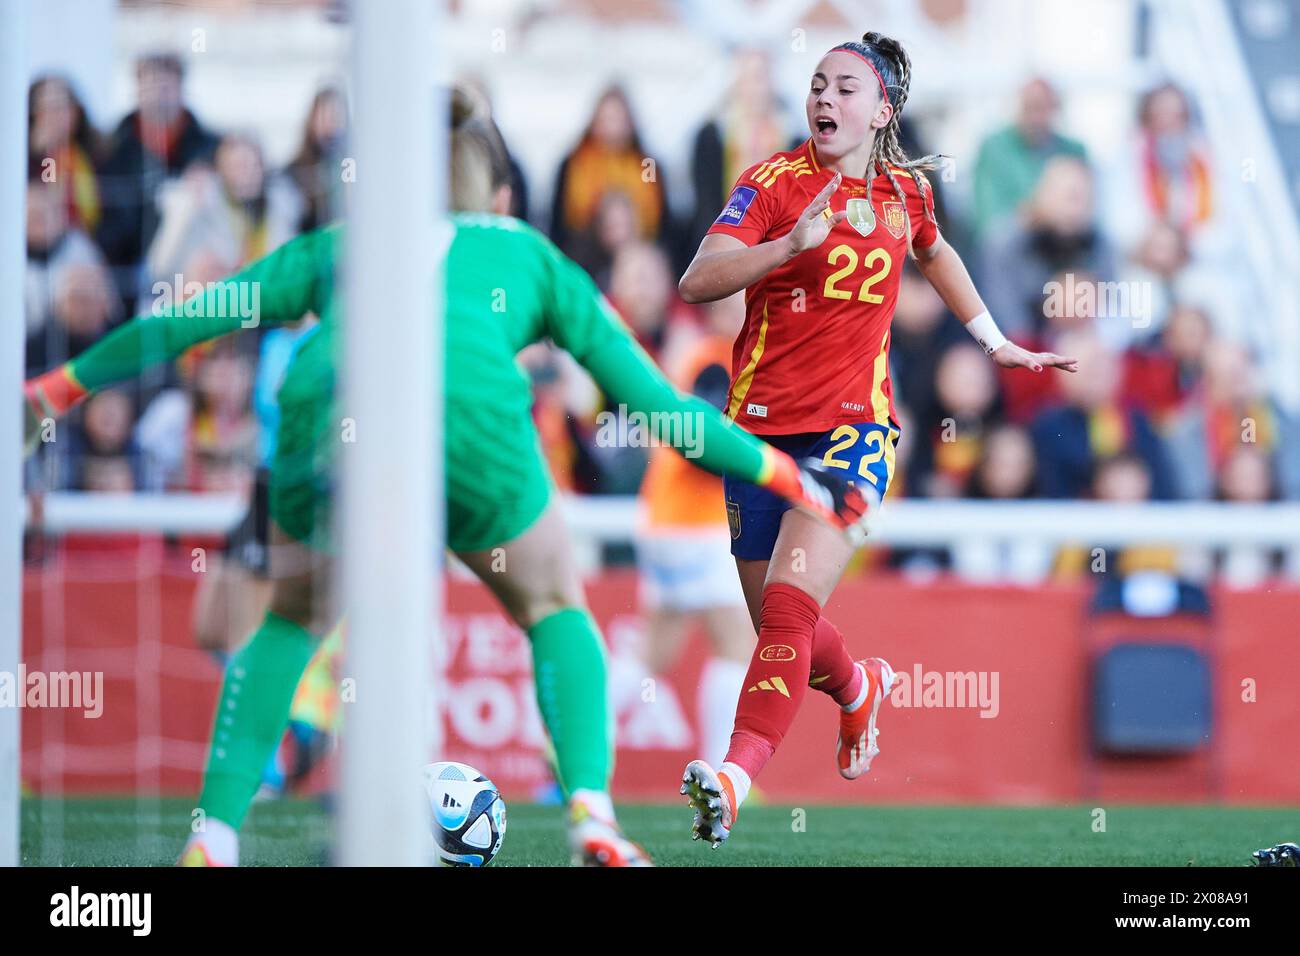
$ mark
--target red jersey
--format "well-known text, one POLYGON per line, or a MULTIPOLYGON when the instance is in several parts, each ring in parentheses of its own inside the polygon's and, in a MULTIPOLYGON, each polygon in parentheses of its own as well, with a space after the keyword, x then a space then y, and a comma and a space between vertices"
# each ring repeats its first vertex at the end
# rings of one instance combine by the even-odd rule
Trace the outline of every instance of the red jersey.
MULTIPOLYGON (((746 290, 746 321, 732 349, 732 378, 726 413, 750 432, 769 435, 827 431, 841 424, 888 423, 893 416, 892 389, 888 372, 889 331, 907 251, 906 224, 910 220, 914 248, 926 248, 938 239, 930 188, 923 199, 911 172, 893 170, 905 194, 907 216, 888 177, 879 174, 872 182, 845 176, 830 203, 831 212, 848 209, 850 216, 833 228, 825 241, 766 274, 746 290)), ((731 235, 750 246, 787 235, 810 202, 835 174, 819 165, 811 139, 795 150, 778 154, 742 174, 710 232, 731 235)))

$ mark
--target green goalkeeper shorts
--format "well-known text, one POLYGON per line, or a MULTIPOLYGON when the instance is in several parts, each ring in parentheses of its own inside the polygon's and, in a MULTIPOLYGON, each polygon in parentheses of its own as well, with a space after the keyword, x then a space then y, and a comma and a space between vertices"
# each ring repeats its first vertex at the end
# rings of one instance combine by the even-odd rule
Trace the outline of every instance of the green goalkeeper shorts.
MULTIPOLYGON (((445 442, 446 523, 448 548, 458 552, 487 550, 515 539, 537 520, 551 500, 553 486, 535 428, 526 410, 520 415, 520 396, 500 395, 487 401, 478 393, 471 404, 447 396, 445 442)), ((330 531, 331 504, 341 452, 347 443, 355 441, 349 452, 364 450, 364 435, 350 432, 351 424, 334 405, 332 375, 316 366, 310 355, 300 354, 291 365, 279 394, 280 420, 270 482, 270 517, 291 537, 319 551, 334 552, 330 531)), ((386 507, 382 500, 369 505, 377 509, 386 507)), ((523 396, 525 410, 532 398, 523 396)))

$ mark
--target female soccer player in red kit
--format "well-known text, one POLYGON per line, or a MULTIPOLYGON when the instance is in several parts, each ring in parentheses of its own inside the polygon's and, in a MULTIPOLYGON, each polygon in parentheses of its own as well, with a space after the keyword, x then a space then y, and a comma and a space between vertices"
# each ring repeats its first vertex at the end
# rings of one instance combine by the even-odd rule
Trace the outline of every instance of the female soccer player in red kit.
MULTIPOLYGON (((888 367, 890 327, 904 261, 907 255, 998 366, 1077 371, 1073 359, 1024 350, 1002 337, 957 255, 937 231, 931 191, 922 173, 937 157, 910 161, 898 144, 898 126, 910 84, 911 61, 898 42, 875 32, 832 49, 817 66, 805 104, 811 139, 744 172, 679 285, 687 302, 713 301, 746 289, 746 323, 734 346, 727 412, 736 422, 798 458, 816 456, 828 467, 848 469, 883 498, 893 470, 899 428, 894 415, 888 367)), ((781 742, 809 685, 826 693, 842 706, 836 758, 841 775, 852 780, 866 771, 875 753, 875 714, 895 678, 888 664, 876 658, 854 663, 838 630, 820 614, 852 554, 853 544, 756 486, 729 480, 725 484, 733 554, 759 637, 740 698, 729 751, 717 770, 699 759, 687 765, 681 789, 695 810, 693 836, 716 845, 725 840, 754 778, 781 742)))

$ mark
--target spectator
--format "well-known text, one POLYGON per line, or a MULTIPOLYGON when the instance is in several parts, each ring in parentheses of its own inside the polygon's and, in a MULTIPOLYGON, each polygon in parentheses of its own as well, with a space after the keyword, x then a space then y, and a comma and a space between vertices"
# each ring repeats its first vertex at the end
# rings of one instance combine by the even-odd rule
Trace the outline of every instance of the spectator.
MULTIPOLYGON (((1077 330, 1095 331, 1099 311, 1099 297, 1104 296, 1104 287, 1096 275, 1084 269, 1063 271, 1052 275, 1044 286, 1037 328, 1018 338, 1019 344, 1034 351, 1056 351, 1061 336, 1077 330)), ((1059 400, 1059 374, 1016 375, 1012 369, 997 368, 1004 411, 1010 420, 1023 424, 1029 423, 1045 408, 1059 400)))
POLYGON ((62 191, 52 184, 45 183, 38 177, 29 177, 26 194, 25 236, 26 240, 26 266, 24 292, 26 337, 30 340, 45 329, 53 313, 57 289, 63 285, 66 271, 75 265, 103 265, 103 257, 94 243, 85 233, 70 223, 62 191))
POLYGON ((1228 455, 1217 477, 1215 497, 1219 500, 1234 502, 1259 503, 1275 500, 1277 496, 1276 483, 1270 456, 1255 446, 1246 445, 1236 448, 1228 455))
POLYGON ((265 255, 293 236, 301 217, 302 201, 288 179, 267 175, 261 147, 251 136, 231 133, 222 139, 215 156, 215 170, 195 166, 162 193, 159 204, 163 211, 161 224, 148 251, 147 267, 151 282, 171 282, 187 260, 202 250, 220 257, 229 272, 265 255))
POLYGON ((1277 444, 1277 416, 1272 402, 1262 388, 1260 373, 1245 350, 1234 343, 1212 340, 1204 349, 1204 372, 1199 386, 1176 416, 1170 417, 1166 431, 1167 442, 1176 465, 1181 498, 1210 499, 1224 468, 1234 454, 1244 446, 1252 446, 1262 454, 1272 456, 1277 444))
POLYGON ((182 103, 183 66, 179 58, 170 54, 155 54, 140 59, 136 66, 137 108, 122 120, 112 135, 100 173, 104 201, 102 218, 96 236, 113 270, 115 283, 128 311, 135 311, 135 302, 142 292, 140 266, 159 226, 160 217, 153 200, 162 185, 185 171, 192 163, 210 161, 218 142, 182 103))
POLYGON ((39 479, 33 474, 33 479, 45 490, 78 490, 108 492, 129 492, 142 489, 139 478, 143 470, 143 457, 133 435, 135 401, 130 391, 122 388, 111 388, 94 394, 64 422, 59 424, 55 440, 42 445, 37 452, 39 479))
MULTIPOLYGON (((1032 497, 1035 492, 1035 461, 1033 445, 1026 431, 1021 426, 1001 425, 991 430, 982 444, 980 459, 967 484, 967 494, 976 498, 1004 500, 1032 497)), ((1001 542, 983 538, 966 537, 953 542, 950 551, 950 566, 960 577, 970 580, 1010 580, 1024 584, 1034 584, 1042 580, 1051 568, 1053 550, 1031 537, 1001 542)))
MULTIPOLYGON (((257 334, 243 332, 209 343, 201 344, 186 351, 176 362, 147 374, 143 379, 147 400, 140 403, 144 409, 137 426, 137 438, 144 452, 148 468, 145 475, 146 486, 150 491, 188 485, 191 422, 194 415, 201 367, 208 356, 219 350, 232 350, 251 362, 257 346, 257 334)), ((183 263, 182 273, 187 284, 205 285, 220 280, 232 269, 221 256, 202 248, 183 263)))
POLYGON ((1061 401, 1038 414, 1031 427, 1039 463, 1039 488, 1046 498, 1077 498, 1085 496, 1095 483, 1099 462, 1127 452, 1142 460, 1149 472, 1152 497, 1163 501, 1175 496, 1176 486, 1164 446, 1144 413, 1126 404, 1120 394, 1121 372, 1120 358, 1090 332, 1078 331, 1062 336, 1061 347, 1078 360, 1083 373, 1060 376, 1061 401))
POLYGON ((622 193, 629 202, 636 236, 655 242, 663 237, 669 225, 662 169, 646 152, 636 127, 627 95, 621 87, 614 86, 605 90, 598 99, 592 118, 576 147, 565 157, 558 172, 553 195, 551 237, 562 250, 570 253, 577 237, 591 230, 605 196, 610 193, 622 193))
POLYGON ((1124 383, 1122 389, 1124 396, 1149 415, 1156 424, 1163 427, 1169 417, 1177 413, 1193 393, 1201 378, 1205 353, 1211 338, 1210 322, 1202 310, 1188 305, 1177 305, 1172 309, 1163 329, 1157 334, 1131 348, 1124 356, 1124 383))
POLYGON ((1151 221, 1167 222, 1189 236, 1212 221, 1215 207, 1213 172, 1208 148, 1193 117, 1193 108, 1188 95, 1175 83, 1163 83, 1141 97, 1138 110, 1139 130, 1123 174, 1116 177, 1115 186, 1131 185, 1137 194, 1125 193, 1126 200, 1132 202, 1128 216, 1118 221, 1121 229, 1127 228, 1139 235, 1151 221))
POLYGON ((252 364, 247 356, 239 354, 229 339, 220 343, 199 362, 196 372, 191 419, 186 443, 187 451, 185 486, 194 491, 248 492, 251 486, 252 466, 256 459, 257 427, 252 411, 252 364))
POLYGON ((665 367, 675 364, 687 340, 696 334, 694 314, 678 297, 666 254, 659 248, 644 242, 630 242, 620 249, 612 266, 609 294, 611 302, 637 337, 638 341, 658 364, 665 367))
MULTIPOLYGON (((915 269, 905 269, 902 274, 890 335, 889 356, 895 403, 905 406, 912 421, 928 423, 941 419, 935 387, 936 369, 940 358, 948 345, 966 340, 958 322, 947 320, 950 316, 937 292, 915 269)), ((910 427, 903 430, 905 435, 910 433, 910 427)))
POLYGON ((979 499, 1023 499, 1036 497, 1036 462, 1032 440, 1025 429, 1017 425, 1003 424, 991 429, 982 445, 980 459, 970 476, 966 490, 967 496, 979 499))
POLYGON ((1096 227, 1093 174, 1081 159, 1059 155, 1048 161, 1020 220, 1008 224, 1004 230, 987 241, 983 260, 981 291, 988 306, 1006 334, 1017 341, 1044 334, 1044 310, 1071 298, 1070 291, 1078 287, 1079 273, 1089 273, 1087 278, 1104 282, 1112 279, 1116 270, 1112 248, 1096 227), (1063 282, 1064 295, 1054 293, 1049 280, 1066 280, 1073 274, 1074 282, 1063 282))
POLYGON ((1151 472, 1145 461, 1138 455, 1125 451, 1098 462, 1092 486, 1092 497, 1097 500, 1118 503, 1132 504, 1149 500, 1152 488, 1151 472))
POLYGON ((333 192, 341 177, 342 146, 346 131, 346 105, 341 91, 334 87, 324 87, 315 95, 307 116, 299 149, 285 171, 295 184, 303 202, 302 214, 297 225, 299 231, 310 231, 333 220, 333 192))
POLYGON ((135 417, 133 400, 127 391, 109 388, 92 396, 82 410, 78 446, 74 454, 75 487, 81 490, 105 492, 129 492, 139 488, 140 453, 132 434, 135 417))
POLYGON ((981 457, 985 435, 995 418, 998 393, 993 365, 978 347, 970 343, 959 343, 948 348, 939 360, 935 376, 938 418, 929 421, 917 420, 912 423, 919 436, 908 467, 910 494, 932 497, 954 497, 960 495, 981 457))
POLYGON ((85 457, 82 462, 81 473, 78 489, 89 492, 116 494, 125 494, 134 491, 134 476, 130 459, 123 455, 107 456, 94 455, 85 457))
POLYGON ((28 139, 29 171, 60 194, 70 226, 92 234, 101 218, 101 196, 95 166, 100 150, 99 138, 88 120, 83 106, 66 79, 55 76, 44 76, 30 84, 28 101, 28 139))
POLYGON ((1129 255, 1121 270, 1121 287, 1129 290, 1130 310, 1127 314, 1101 316, 1097 330, 1109 347, 1119 350, 1125 349, 1142 336, 1158 333, 1163 326, 1174 301, 1181 297, 1180 280, 1187 275, 1190 258, 1186 237, 1178 230, 1166 223, 1154 222, 1129 255))
POLYGON ((782 120, 784 109, 771 86, 771 65, 766 54, 756 49, 738 51, 733 62, 733 80, 714 114, 698 129, 693 140, 691 164, 695 198, 694 214, 687 243, 688 251, 693 253, 721 210, 734 184, 745 169, 788 147, 787 127, 782 120))
POLYGON ((988 136, 979 147, 974 173, 974 213, 976 237, 982 240, 994 233, 1016 214, 1022 202, 1034 192, 1043 169, 1052 157, 1063 155, 1085 161, 1086 153, 1082 144, 1057 132, 1055 126, 1059 111, 1059 101, 1055 90, 1044 78, 1034 78, 1021 87, 1017 118, 1014 123, 988 136))
POLYGON ((55 294, 53 320, 43 328, 29 335, 26 344, 26 366, 29 374, 39 374, 75 357, 95 342, 108 330, 116 304, 110 280, 105 269, 95 262, 77 262, 69 265, 61 271, 55 294))
MULTIPOLYGON (((1271 457, 1257 447, 1241 446, 1231 452, 1220 471, 1215 496, 1222 501, 1249 504, 1260 504, 1277 499, 1277 489, 1271 457)), ((1220 573, 1229 587, 1255 587, 1261 585, 1278 564, 1280 555, 1270 550, 1247 544, 1233 544, 1225 549, 1220 566, 1220 573)))
MULTIPOLYGON (((1093 482, 1092 497, 1097 500, 1122 505, 1136 505, 1150 500, 1153 488, 1153 476, 1147 462, 1139 455, 1126 451, 1098 462, 1093 482)), ((1137 543, 1123 547, 1114 558, 1114 568, 1122 577, 1137 574, 1159 574, 1172 582, 1179 572, 1180 556, 1178 549, 1159 544, 1137 543)), ((1091 560, 1098 551, 1066 548, 1058 557, 1058 570, 1067 570, 1072 562, 1076 571, 1097 570, 1091 560)))
POLYGON ((619 190, 602 195, 594 220, 589 229, 574 235, 570 241, 572 258, 590 274, 602 290, 608 293, 611 282, 611 266, 622 248, 637 241, 636 213, 628 196, 619 190))
POLYGON ((1205 306, 1221 330, 1236 330, 1252 320, 1259 293, 1247 279, 1248 271, 1241 227, 1222 218, 1212 153, 1195 116, 1195 107, 1185 90, 1172 83, 1163 83, 1142 96, 1138 109, 1138 128, 1112 168, 1107 180, 1105 221, 1109 233, 1121 248, 1141 247, 1155 224, 1165 224, 1182 235, 1188 251, 1188 260, 1177 276, 1176 296, 1205 306))

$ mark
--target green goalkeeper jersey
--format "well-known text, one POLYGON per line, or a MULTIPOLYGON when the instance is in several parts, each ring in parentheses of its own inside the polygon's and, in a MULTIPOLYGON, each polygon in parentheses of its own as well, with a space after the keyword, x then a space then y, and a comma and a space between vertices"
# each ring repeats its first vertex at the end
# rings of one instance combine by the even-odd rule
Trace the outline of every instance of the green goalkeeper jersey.
MULTIPOLYGON (((728 422, 702 400, 680 394, 665 380, 585 273, 534 229, 515 219, 485 214, 453 215, 454 234, 445 262, 445 441, 449 544, 456 550, 478 550, 501 544, 525 530, 549 500, 552 487, 531 419, 532 395, 528 376, 514 358, 524 346, 547 338, 571 353, 612 399, 645 416, 646 428, 708 470, 755 482, 768 481, 776 464, 770 448, 728 422)), ((302 235, 228 279, 163 312, 129 321, 65 367, 75 386, 91 391, 138 374, 142 368, 174 358, 191 345, 252 326, 291 323, 311 311, 320 317, 321 329, 300 346, 280 389, 281 425, 272 472, 272 517, 295 538, 325 547, 330 480, 346 414, 334 392, 341 303, 336 295, 335 265, 345 233, 334 225, 302 235)))

